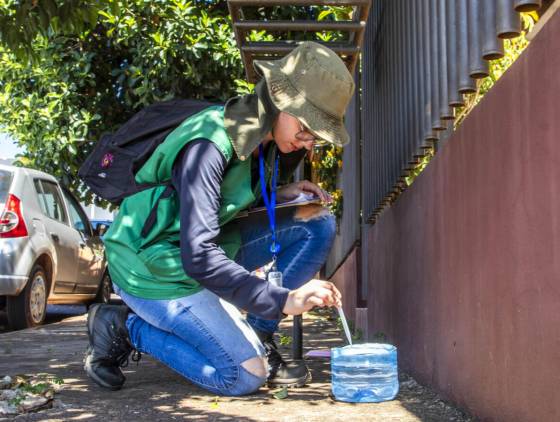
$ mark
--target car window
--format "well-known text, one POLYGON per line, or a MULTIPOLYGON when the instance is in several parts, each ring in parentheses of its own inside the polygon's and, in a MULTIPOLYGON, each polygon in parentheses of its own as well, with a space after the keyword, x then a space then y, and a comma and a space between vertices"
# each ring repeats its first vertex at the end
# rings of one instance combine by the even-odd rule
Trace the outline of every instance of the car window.
POLYGON ((13 172, 5 170, 0 170, 0 203, 5 204, 8 196, 9 191, 13 176, 13 172))
POLYGON ((44 180, 35 180, 35 185, 36 189, 43 188, 37 191, 42 210, 47 216, 55 220, 65 223, 68 221, 61 196, 56 183, 44 180))
POLYGON ((82 233, 87 236, 91 236, 92 234, 91 230, 87 217, 83 211, 81 207, 73 197, 72 195, 65 190, 63 190, 66 199, 69 206, 69 210, 71 223, 74 228, 82 233))
POLYGON ((45 203, 43 196, 43 193, 40 180, 38 179, 34 179, 34 186, 39 199, 39 203, 41 210, 43 214, 48 215, 45 203))

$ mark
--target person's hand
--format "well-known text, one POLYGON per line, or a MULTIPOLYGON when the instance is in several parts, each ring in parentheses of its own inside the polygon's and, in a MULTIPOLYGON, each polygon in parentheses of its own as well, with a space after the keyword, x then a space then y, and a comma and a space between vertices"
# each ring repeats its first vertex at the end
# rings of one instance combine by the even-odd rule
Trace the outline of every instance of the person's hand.
POLYGON ((280 203, 289 201, 295 199, 298 195, 302 193, 313 194, 318 197, 319 197, 322 202, 328 203, 332 203, 332 198, 330 194, 315 184, 311 182, 306 180, 301 181, 282 186, 277 189, 277 202, 280 203))
POLYGON ((316 279, 313 279, 297 289, 290 291, 288 298, 283 309, 283 313, 289 315, 299 315, 317 306, 321 307, 332 306, 341 307, 341 294, 334 284, 330 282, 316 279))

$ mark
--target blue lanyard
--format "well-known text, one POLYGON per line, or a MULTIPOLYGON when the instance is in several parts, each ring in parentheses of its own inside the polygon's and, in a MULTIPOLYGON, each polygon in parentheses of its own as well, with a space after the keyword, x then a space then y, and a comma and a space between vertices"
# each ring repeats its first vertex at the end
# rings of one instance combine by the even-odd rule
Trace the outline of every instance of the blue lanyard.
POLYGON ((261 185, 262 195, 267 211, 272 238, 272 242, 270 247, 270 251, 273 255, 273 260, 276 261, 276 255, 280 250, 280 246, 276 241, 275 211, 276 209, 276 197, 277 179, 279 162, 279 158, 278 154, 276 155, 274 169, 272 176, 270 199, 268 196, 266 185, 264 161, 264 149, 262 143, 259 146, 259 165, 261 185))

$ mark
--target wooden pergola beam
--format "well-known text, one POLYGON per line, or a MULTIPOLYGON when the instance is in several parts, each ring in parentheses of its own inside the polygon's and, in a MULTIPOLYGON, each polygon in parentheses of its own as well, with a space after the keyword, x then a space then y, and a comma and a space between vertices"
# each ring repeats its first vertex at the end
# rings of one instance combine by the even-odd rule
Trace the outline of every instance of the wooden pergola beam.
MULTIPOLYGON (((292 41, 276 41, 274 42, 249 42, 242 46, 241 50, 248 53, 263 55, 265 54, 282 55, 289 53, 294 48, 305 41, 294 42, 292 41)), ((343 55, 354 55, 360 52, 360 47, 351 46, 340 43, 321 42, 317 40, 317 43, 325 45, 337 53, 343 55)))
POLYGON ((359 22, 341 21, 337 22, 321 21, 317 22, 301 21, 282 21, 284 20, 271 21, 245 20, 243 21, 234 23, 234 28, 244 31, 256 30, 279 31, 304 31, 309 32, 332 31, 357 32, 365 29, 366 22, 359 22))
POLYGON ((272 7, 273 6, 346 6, 370 6, 372 0, 228 0, 228 4, 239 7, 244 6, 272 7))

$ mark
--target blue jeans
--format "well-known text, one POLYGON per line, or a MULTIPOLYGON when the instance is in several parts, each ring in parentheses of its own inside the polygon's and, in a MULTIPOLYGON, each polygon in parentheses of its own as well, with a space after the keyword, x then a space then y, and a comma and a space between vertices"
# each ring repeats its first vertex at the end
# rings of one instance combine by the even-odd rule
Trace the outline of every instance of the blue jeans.
MULTIPOLYGON (((255 357, 265 358, 265 351, 251 326, 262 331, 273 332, 278 326, 278 321, 263 320, 252 314, 245 320, 238 309, 206 289, 186 297, 170 300, 155 300, 139 298, 128 294, 114 284, 115 291, 132 310, 126 322, 131 342, 136 349, 159 360, 195 384, 216 394, 237 396, 255 392, 266 380, 266 376, 258 376, 247 370, 242 364, 255 357)), ((312 278, 324 262, 334 239, 335 223, 333 215, 326 215, 304 222, 295 219, 293 210, 285 210, 277 215, 277 238, 282 248, 278 258, 278 269, 284 273, 284 286, 291 289, 297 288, 312 278)), ((235 260, 250 271, 265 265, 269 260, 270 233, 265 215, 238 221, 242 236, 242 246, 235 260)))
MULTIPOLYGON (((311 279, 322 267, 332 246, 336 230, 336 222, 333 214, 327 214, 310 220, 306 222, 295 220, 294 215, 294 208, 277 209, 277 225, 276 232, 277 240, 281 247, 277 260, 277 269, 283 273, 283 286, 291 290, 296 289, 311 279)), ((268 219, 265 213, 261 213, 253 218, 240 221, 242 245, 234 260, 248 270, 252 271, 265 265, 271 261, 271 256, 269 249, 271 242, 271 237, 268 219)), ((278 329, 279 321, 262 319, 255 315, 249 314, 246 318, 252 327, 263 332, 273 333, 278 329)))

